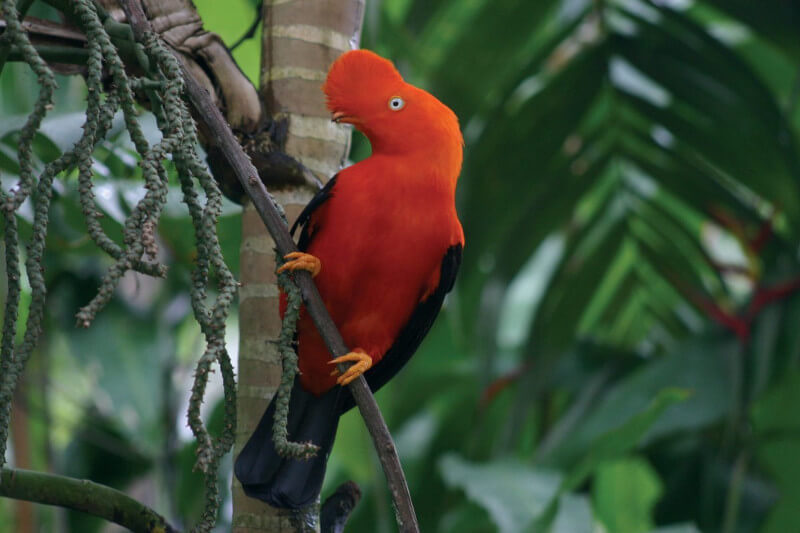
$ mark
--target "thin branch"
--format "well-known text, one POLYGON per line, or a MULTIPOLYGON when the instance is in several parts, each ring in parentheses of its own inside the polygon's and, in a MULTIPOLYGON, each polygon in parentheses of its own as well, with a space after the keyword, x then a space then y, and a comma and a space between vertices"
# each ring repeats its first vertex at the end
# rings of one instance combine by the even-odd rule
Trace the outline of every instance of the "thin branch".
POLYGON ((171 533, 176 531, 164 518, 148 507, 118 490, 86 480, 80 480, 69 477, 17 469, 3 468, 0 483, 0 496, 67 508, 87 513, 118 524, 136 533, 147 533, 158 532, 171 533))
MULTIPOLYGON (((23 30, 27 33, 32 43, 41 42, 49 44, 58 44, 64 46, 82 47, 86 45, 86 38, 84 34, 75 28, 48 20, 34 17, 25 17, 21 22, 23 30)), ((0 19, 0 30, 5 30, 8 24, 4 19, 0 19)))
MULTIPOLYGON (((85 68, 89 54, 86 48, 88 38, 79 30, 67 25, 33 17, 27 17, 22 22, 22 28, 26 32, 31 43, 42 58, 53 68, 57 70, 61 67, 72 66, 85 68)), ((116 34, 112 39, 121 57, 127 64, 136 62, 139 58, 134 42, 130 38, 126 39, 116 34)), ((18 49, 14 46, 0 50, 0 62, 4 57, 7 62, 23 61, 18 49)), ((7 21, 0 17, 0 43, 7 27, 7 21)), ((68 73, 79 72, 78 68, 72 68, 68 73)), ((73 15, 70 11, 64 15, 73 15)))
MULTIPOLYGON (((34 45, 37 52, 49 65, 85 65, 89 55, 87 50, 76 48, 69 48, 59 45, 34 45)), ((7 56, 7 62, 23 62, 24 58, 16 47, 11 47, 7 56)))
MULTIPOLYGON (((257 171, 244 152, 219 110, 214 104, 210 97, 185 66, 179 54, 175 54, 181 64, 187 91, 199 117, 215 135, 224 154, 275 242, 281 256, 297 250, 296 246, 264 185, 259 178, 257 171)), ((370 433, 384 470, 395 507, 398 525, 401 532, 418 532, 419 528, 408 488, 395 446, 384 420, 365 379, 362 376, 348 385, 370 433)), ((333 357, 344 355, 349 351, 330 316, 310 275, 306 272, 297 272, 295 279, 302 292, 306 308, 333 357)), ((152 30, 139 0, 120 0, 137 41, 141 41, 144 34, 152 30)))

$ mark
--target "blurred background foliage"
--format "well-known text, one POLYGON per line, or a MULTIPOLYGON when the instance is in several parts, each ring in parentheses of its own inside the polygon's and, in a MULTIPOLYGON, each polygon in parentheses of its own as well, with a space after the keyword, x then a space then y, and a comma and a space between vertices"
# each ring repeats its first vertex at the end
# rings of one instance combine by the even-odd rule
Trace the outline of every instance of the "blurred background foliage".
MULTIPOLYGON (((423 531, 582 533, 790 532, 800 525, 800 304, 800 38, 800 4, 783 0, 368 0, 362 45, 393 59, 407 79, 431 90, 459 114, 467 146, 457 203, 468 241, 459 281, 439 321, 408 368, 377 395, 404 461, 423 531)), ((163 251, 171 269, 167 280, 127 277, 114 301, 87 331, 74 328, 74 312, 93 296, 106 262, 86 238, 73 180, 59 179, 46 259, 49 302, 46 334, 30 365, 18 404, 31 454, 28 466, 88 478, 129 491, 180 525, 193 522, 201 506, 200 476, 192 472, 193 446, 184 418, 192 365, 200 350, 201 335, 189 312, 191 225, 176 195, 158 229, 163 251)), ((394 518, 379 465, 358 414, 343 418, 325 489, 354 478, 365 494, 349 523, 349 531, 393 531, 394 518)), ((97 199, 112 235, 141 193, 129 139, 120 133, 96 154, 97 199)), ((25 69, 8 64, 0 78, 0 169, 4 188, 15 181, 15 133, 32 104, 35 81, 25 69)), ((85 86, 79 78, 59 78, 58 104, 38 142, 39 164, 53 158, 79 135, 85 86)), ((233 43, 255 18, 258 1, 195 1, 208 27, 233 43)), ((223 249, 231 269, 238 269, 239 210, 230 203, 219 223, 223 249)), ((96 531, 102 527, 82 516, 37 509, 42 530, 96 531)), ((257 82, 260 43, 257 36, 234 53, 243 70, 257 82)), ((370 147, 356 134, 352 159, 364 158, 370 147)), ((0 500, 0 524, 13 520, 14 505, 0 500)), ((230 350, 237 348, 235 315, 229 326, 230 350)), ((219 418, 219 389, 206 415, 219 418)), ((221 530, 230 516, 230 502, 223 506, 221 530)), ((35 3, 33 15, 53 16, 35 3)))

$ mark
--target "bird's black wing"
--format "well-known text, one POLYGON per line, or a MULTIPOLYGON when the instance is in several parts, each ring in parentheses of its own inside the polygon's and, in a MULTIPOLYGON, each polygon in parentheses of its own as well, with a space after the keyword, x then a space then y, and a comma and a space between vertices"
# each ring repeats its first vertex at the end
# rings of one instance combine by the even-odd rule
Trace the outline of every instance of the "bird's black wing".
POLYGON ((308 223, 312 214, 332 196, 338 175, 334 175, 326 184, 322 189, 321 188, 302 211, 294 223, 291 228, 290 233, 294 235, 299 225, 302 227, 298 243, 299 251, 306 251, 313 235, 308 223))
MULTIPOLYGON (((374 393, 385 384, 402 368, 415 352, 430 329, 439 312, 446 294, 452 289, 461 261, 463 247, 460 243, 448 248, 442 260, 439 285, 428 297, 419 304, 393 344, 380 361, 363 374, 374 393)), ((340 398, 343 413, 355 405, 348 388, 344 397, 340 398)))

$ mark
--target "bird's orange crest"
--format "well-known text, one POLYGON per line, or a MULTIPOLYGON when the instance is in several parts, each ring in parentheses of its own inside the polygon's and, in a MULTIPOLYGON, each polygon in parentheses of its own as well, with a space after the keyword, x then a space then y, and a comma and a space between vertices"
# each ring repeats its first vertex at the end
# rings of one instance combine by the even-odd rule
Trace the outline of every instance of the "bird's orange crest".
POLYGON ((428 92, 407 83, 390 61, 366 50, 354 50, 341 55, 332 65, 323 88, 328 108, 331 112, 335 121, 352 124, 369 138, 374 154, 409 156, 413 154, 423 158, 434 167, 438 167, 454 181, 460 171, 463 141, 456 115, 445 105, 428 92))
POLYGON ((355 113, 363 110, 353 105, 359 102, 364 103, 370 99, 368 95, 377 95, 393 88, 399 90, 404 84, 403 78, 391 62, 367 50, 356 50, 345 53, 332 64, 323 88, 329 110, 341 110, 347 112, 347 108, 354 108, 349 111, 355 113))

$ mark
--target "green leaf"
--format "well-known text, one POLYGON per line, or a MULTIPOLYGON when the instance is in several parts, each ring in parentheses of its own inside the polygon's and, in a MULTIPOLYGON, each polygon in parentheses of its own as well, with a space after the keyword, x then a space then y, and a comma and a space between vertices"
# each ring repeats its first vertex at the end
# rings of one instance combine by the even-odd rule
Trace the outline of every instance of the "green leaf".
POLYGON ((558 502, 558 510, 548 533, 594 533, 598 531, 597 525, 593 516, 592 507, 588 498, 584 496, 567 493, 560 496, 558 502))
POLYGON ((578 460, 583 450, 596 449, 594 443, 605 434, 610 434, 624 422, 653 411, 655 391, 661 391, 662 402, 666 391, 681 390, 686 400, 666 408, 647 430, 643 440, 647 444, 672 433, 695 431, 719 420, 729 412, 731 395, 726 356, 733 341, 717 344, 707 341, 696 341, 677 345, 672 354, 653 359, 605 392, 605 396, 595 402, 596 407, 576 424, 577 428, 563 437, 542 460, 547 465, 569 465, 578 460))
POLYGON ((614 260, 609 267, 602 281, 595 289, 594 294, 584 311, 578 326, 580 333, 585 333, 600 319, 600 315, 608 308, 626 277, 633 267, 636 258, 635 247, 631 241, 626 240, 618 251, 614 260))
POLYGON ((779 0, 763 0, 757 3, 746 0, 705 0, 740 20, 760 33, 762 37, 773 41, 796 58, 800 57, 800 43, 797 38, 797 29, 800 25, 800 8, 796 3, 779 0))
POLYGON ((674 525, 666 526, 655 529, 650 533, 701 533, 700 529, 699 529, 693 524, 678 524, 674 525))
POLYGON ((604 461, 621 456, 638 445, 649 430, 660 417, 667 407, 684 401, 688 398, 690 393, 684 389, 671 388, 661 390, 643 411, 636 414, 619 426, 601 436, 593 443, 584 457, 571 471, 569 475, 562 483, 561 490, 572 490, 578 487, 604 461))
POLYGON ((447 485, 464 490, 469 499, 481 506, 489 513, 501 533, 511 533, 520 531, 540 516, 550 506, 557 494, 561 478, 557 473, 510 461, 496 461, 484 464, 469 463, 457 455, 449 453, 439 461, 439 470, 447 485))
POLYGON ((778 503, 771 511, 761 532, 775 533, 792 530, 800 520, 800 485, 796 482, 800 477, 800 420, 797 415, 797 407, 800 403, 800 372, 795 371, 787 376, 763 395, 753 406, 750 413, 756 442, 756 457, 759 463, 770 475, 777 485, 780 492, 778 503))
POLYGON ((800 372, 794 372, 785 376, 782 380, 763 395, 753 406, 751 410, 751 416, 753 424, 753 428, 757 435, 765 435, 778 432, 792 432, 797 431, 800 438, 800 417, 798 417, 797 408, 800 404, 800 372))
MULTIPOLYGON (((796 498, 790 498, 782 497, 777 504, 771 511, 765 522, 759 531, 761 533, 783 533, 791 531, 800 523, 800 501, 796 498)), ((800 451, 796 446, 790 453, 797 455, 800 451)))
POLYGON ((593 480, 592 491, 595 511, 608 530, 617 533, 647 533, 654 525, 652 515, 654 506, 663 491, 663 486, 656 472, 643 458, 631 457, 602 463, 598 467, 593 480))

